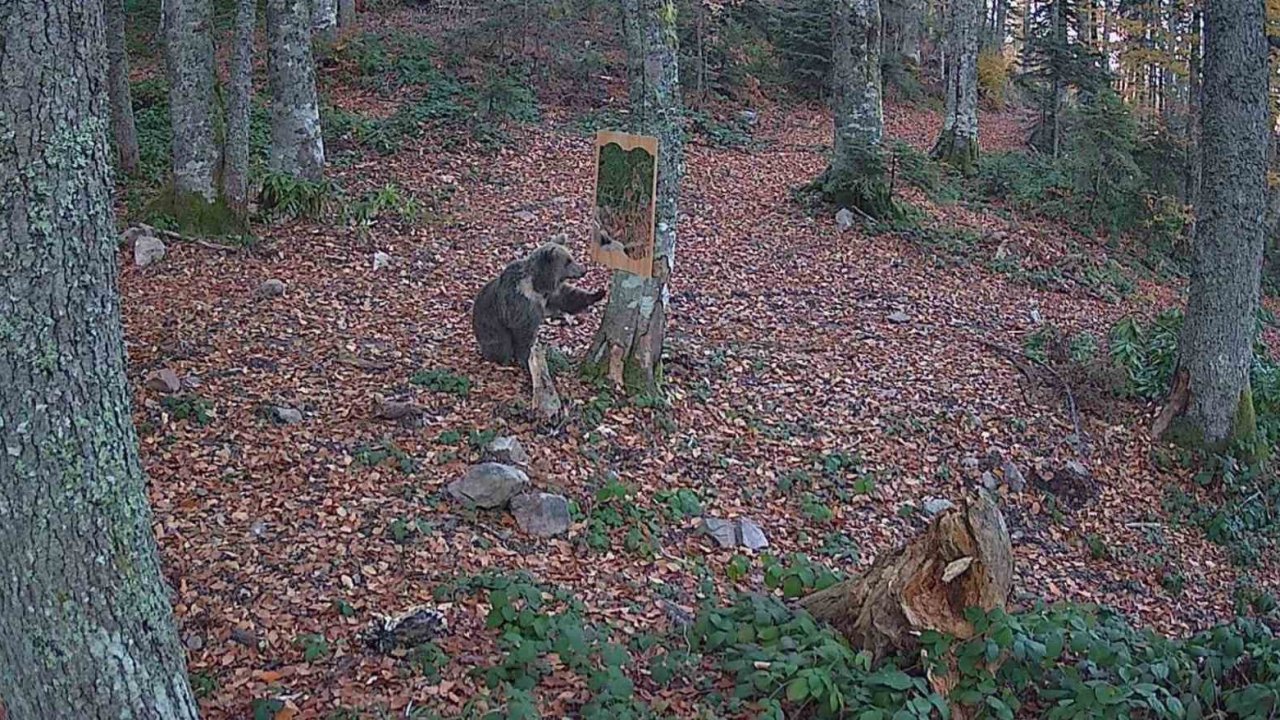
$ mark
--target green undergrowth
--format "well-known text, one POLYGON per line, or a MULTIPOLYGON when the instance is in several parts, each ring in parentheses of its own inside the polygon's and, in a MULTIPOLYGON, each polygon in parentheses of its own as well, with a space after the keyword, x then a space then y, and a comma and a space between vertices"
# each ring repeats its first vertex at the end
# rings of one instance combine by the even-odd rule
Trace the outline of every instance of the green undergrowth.
MULTIPOLYGON (((853 648, 834 630, 774 595, 739 593, 722 605, 704 580, 702 605, 690 624, 673 626, 665 635, 626 632, 589 617, 585 603, 564 588, 547 585, 522 572, 458 577, 435 588, 438 602, 473 594, 486 610, 485 625, 499 649, 496 659, 467 671, 485 688, 465 704, 461 718, 540 718, 539 690, 552 672, 572 675, 587 691, 570 711, 576 717, 595 719, 676 717, 664 698, 666 689, 691 688, 698 716, 798 717, 897 720, 953 717, 952 708, 964 708, 972 718, 1042 717, 1063 720, 1103 718, 1268 718, 1280 707, 1280 640, 1258 619, 1243 618, 1185 639, 1173 639, 1133 626, 1119 613, 1089 605, 1038 606, 1021 613, 967 611, 977 634, 961 641, 930 631, 918 637, 935 673, 943 670, 940 659, 954 657, 957 685, 946 697, 931 689, 920 656, 876 659, 853 648), (649 691, 636 692, 640 681, 649 691)), ((1246 582, 1235 592, 1242 609, 1273 613, 1275 600, 1246 582)), ((422 653, 430 673, 446 668, 451 660, 434 645, 422 653)))

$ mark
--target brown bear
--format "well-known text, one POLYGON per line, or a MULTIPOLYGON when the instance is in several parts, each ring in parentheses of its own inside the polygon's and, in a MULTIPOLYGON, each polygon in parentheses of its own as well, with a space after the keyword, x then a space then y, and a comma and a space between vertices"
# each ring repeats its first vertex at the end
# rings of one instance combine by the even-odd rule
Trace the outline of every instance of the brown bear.
POLYGON ((499 276, 485 285, 475 299, 472 310, 472 325, 482 355, 485 359, 505 365, 528 367, 529 356, 541 324, 548 315, 580 313, 604 297, 605 291, 586 291, 572 285, 570 281, 583 277, 587 271, 575 261, 567 248, 557 242, 548 242, 523 259, 510 263, 499 276))

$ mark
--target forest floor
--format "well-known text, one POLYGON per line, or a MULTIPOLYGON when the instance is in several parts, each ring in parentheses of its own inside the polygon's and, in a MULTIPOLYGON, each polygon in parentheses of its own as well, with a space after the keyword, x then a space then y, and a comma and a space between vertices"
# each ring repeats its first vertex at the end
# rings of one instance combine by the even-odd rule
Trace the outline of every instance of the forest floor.
MULTIPOLYGON (((388 156, 366 156, 334 172, 350 193, 393 184, 432 203, 420 222, 375 224, 366 234, 334 222, 295 221, 259 229, 269 250, 236 254, 178 242, 162 262, 141 270, 121 260, 131 382, 159 541, 204 718, 248 718, 253 700, 275 698, 298 717, 408 717, 414 707, 455 714, 484 687, 469 670, 496 661, 496 632, 486 629, 487 595, 466 590, 469 577, 522 571, 583 601, 588 619, 627 638, 663 638, 702 602, 705 580, 721 601, 735 591, 766 591, 760 555, 742 561, 697 530, 700 517, 751 517, 768 533, 768 553, 788 563, 794 552, 850 573, 923 528, 926 497, 957 497, 989 470, 999 479, 1011 461, 1029 481, 1022 493, 1002 488, 1016 556, 1015 600, 1102 602, 1166 633, 1183 634, 1231 618, 1240 582, 1278 590, 1275 563, 1241 570, 1218 545, 1162 507, 1168 487, 1200 496, 1187 470, 1163 467, 1146 433, 1156 408, 1117 400, 1081 402, 1080 439, 1059 389, 1029 382, 993 345, 1018 350, 1044 324, 1100 336, 1127 314, 1148 317, 1179 302, 1178 285, 1140 276, 1127 298, 1106 298, 1078 283, 1046 290, 919 242, 920 233, 840 231, 830 214, 810 215, 789 194, 822 170, 831 119, 815 109, 763 108, 748 150, 689 144, 670 306, 665 406, 632 404, 565 371, 556 377, 569 419, 552 427, 530 420, 520 374, 480 360, 467 316, 472 296, 508 262, 561 231, 585 260, 593 140, 549 113, 540 124, 512 128, 512 142, 495 154, 466 145, 444 152, 427 136, 388 156), (478 445, 494 433, 516 436, 530 453, 534 487, 568 496, 580 508, 568 536, 545 541, 522 535, 506 513, 472 513, 447 500, 443 488, 479 458, 478 445), (448 620, 437 676, 368 648, 359 636, 376 614, 393 614, 418 603, 436 606, 448 620), (370 405, 379 395, 414 400, 426 409, 419 428, 376 419, 370 405), (613 475, 632 490, 616 528, 598 520, 596 493, 613 475), (144 389, 146 375, 169 367, 193 386, 177 398, 144 389), (1092 479, 1066 489, 1051 481, 1070 460, 1086 466, 1092 479), (277 425, 266 410, 272 404, 298 408, 303 422, 277 425), (469 382, 414 385, 410 378, 427 370, 469 382), (286 283, 282 297, 259 297, 258 286, 273 277, 286 283), (375 251, 392 259, 375 270, 375 251)), ((970 230, 970 259, 1016 253, 1025 269, 1106 257, 1116 249, 1052 222, 989 206, 937 203, 910 187, 901 193, 926 214, 922 224, 970 230)), ((642 698, 664 701, 673 717, 693 717, 701 695, 694 670, 664 687, 649 681, 642 649, 629 672, 642 698)), ((931 109, 892 105, 885 110, 889 134, 927 151, 941 120, 931 109)), ((538 688, 545 716, 563 716, 588 697, 582 683, 558 667, 538 688)), ((1017 114, 986 113, 980 131, 985 152, 1019 146, 1024 131, 1017 114)), ((581 357, 600 317, 599 308, 550 334, 568 358, 581 357)), ((595 267, 581 285, 602 287, 607 273, 595 267)))

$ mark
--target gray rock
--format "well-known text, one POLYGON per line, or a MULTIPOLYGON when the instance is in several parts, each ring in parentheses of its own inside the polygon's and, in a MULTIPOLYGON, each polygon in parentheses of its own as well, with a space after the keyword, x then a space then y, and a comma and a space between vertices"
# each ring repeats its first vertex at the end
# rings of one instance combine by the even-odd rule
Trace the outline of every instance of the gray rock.
POLYGON ((990 491, 995 491, 999 485, 999 481, 993 473, 989 471, 984 471, 981 477, 981 483, 984 488, 990 491))
POLYGON ((144 384, 147 389, 167 394, 178 393, 181 389, 181 382, 175 372, 167 368, 163 368, 148 374, 144 384))
POLYGON ((750 519, 744 518, 739 520, 739 528, 740 542, 742 546, 750 550, 757 550, 765 548, 769 545, 766 535, 760 526, 750 519))
POLYGON ((1065 468, 1067 471, 1081 478, 1088 478, 1092 475, 1087 468, 1079 462, 1075 460, 1071 460, 1066 463, 1065 468))
POLYGON ((524 222, 533 222, 536 218, 535 214, 527 210, 522 210, 514 213, 513 216, 517 219, 524 222))
POLYGON ((1043 318, 1038 308, 1032 308, 1029 313, 1030 318, 1035 325, 1039 325, 1043 324, 1043 318))
POLYGON ((135 265, 139 267, 146 267, 160 260, 166 255, 167 249, 162 240, 148 233, 136 235, 133 248, 135 265))
POLYGON ((954 505, 951 501, 944 498, 937 498, 931 497, 924 500, 922 507, 926 515, 930 516, 934 516, 954 507, 954 505))
POLYGON ((977 470, 980 465, 979 459, 975 456, 967 456, 962 458, 960 463, 962 468, 966 470, 977 470))
POLYGON ((835 218, 838 229, 843 232, 849 230, 855 223, 855 217, 852 211, 847 208, 842 208, 836 213, 835 218))
POLYGON ((259 297, 268 298, 272 298, 282 296, 286 290, 285 282, 275 278, 264 281, 258 288, 257 293, 259 297))
POLYGON ((734 522, 719 518, 704 518, 702 525, 702 530, 713 538, 719 547, 727 549, 737 546, 737 530, 734 522))
POLYGON ((1004 481, 1007 487, 1014 492, 1022 492, 1026 486, 1026 479, 1014 462, 1010 461, 1006 461, 1003 467, 1004 481))
POLYGON ((294 408, 286 406, 272 406, 272 413, 276 420, 283 424, 290 425, 301 423, 303 419, 302 413, 298 410, 294 408))
POLYGON ((453 498, 467 505, 484 509, 494 509, 503 507, 515 496, 528 488, 530 481, 526 474, 520 469, 499 463, 486 462, 470 467, 462 478, 457 479, 448 485, 447 492, 453 498))
POLYGON ((519 528, 525 533, 541 537, 550 537, 566 533, 571 524, 568 500, 564 496, 540 492, 519 494, 510 500, 510 507, 519 528))
POLYGON ((739 111, 737 116, 740 123, 749 126, 754 126, 758 120, 758 112, 750 109, 745 109, 740 111, 739 111))
POLYGON ((529 456, 518 439, 511 436, 500 436, 493 439, 485 448, 485 455, 487 459, 508 465, 527 466, 530 460, 529 456))
POLYGON ((902 311, 896 311, 887 317, 888 321, 895 324, 907 324, 911 319, 909 315, 902 311))
POLYGON ((373 258, 373 270, 377 271, 390 265, 392 261, 392 256, 387 253, 380 251, 374 253, 373 258))

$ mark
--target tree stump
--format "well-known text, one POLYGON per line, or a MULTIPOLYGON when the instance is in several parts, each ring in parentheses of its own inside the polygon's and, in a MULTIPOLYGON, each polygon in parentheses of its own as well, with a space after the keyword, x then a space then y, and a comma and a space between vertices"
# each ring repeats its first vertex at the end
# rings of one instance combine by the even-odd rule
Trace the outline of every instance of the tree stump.
POLYGON ((895 653, 919 652, 918 634, 928 629, 962 638, 973 637, 974 630, 963 614, 968 607, 979 607, 987 611, 1005 607, 1011 588, 1013 565, 1011 544, 1006 525, 992 495, 980 488, 974 494, 936 516, 924 533, 894 551, 881 555, 866 573, 803 598, 800 604, 817 619, 826 621, 848 638, 853 645, 871 652, 877 661, 895 653))
POLYGON ((532 381, 533 395, 533 405, 537 413, 542 417, 549 420, 555 418, 560 412, 562 408, 562 402, 555 388, 546 357, 546 346, 540 341, 535 341, 534 345, 531 350, 528 365, 532 381))

